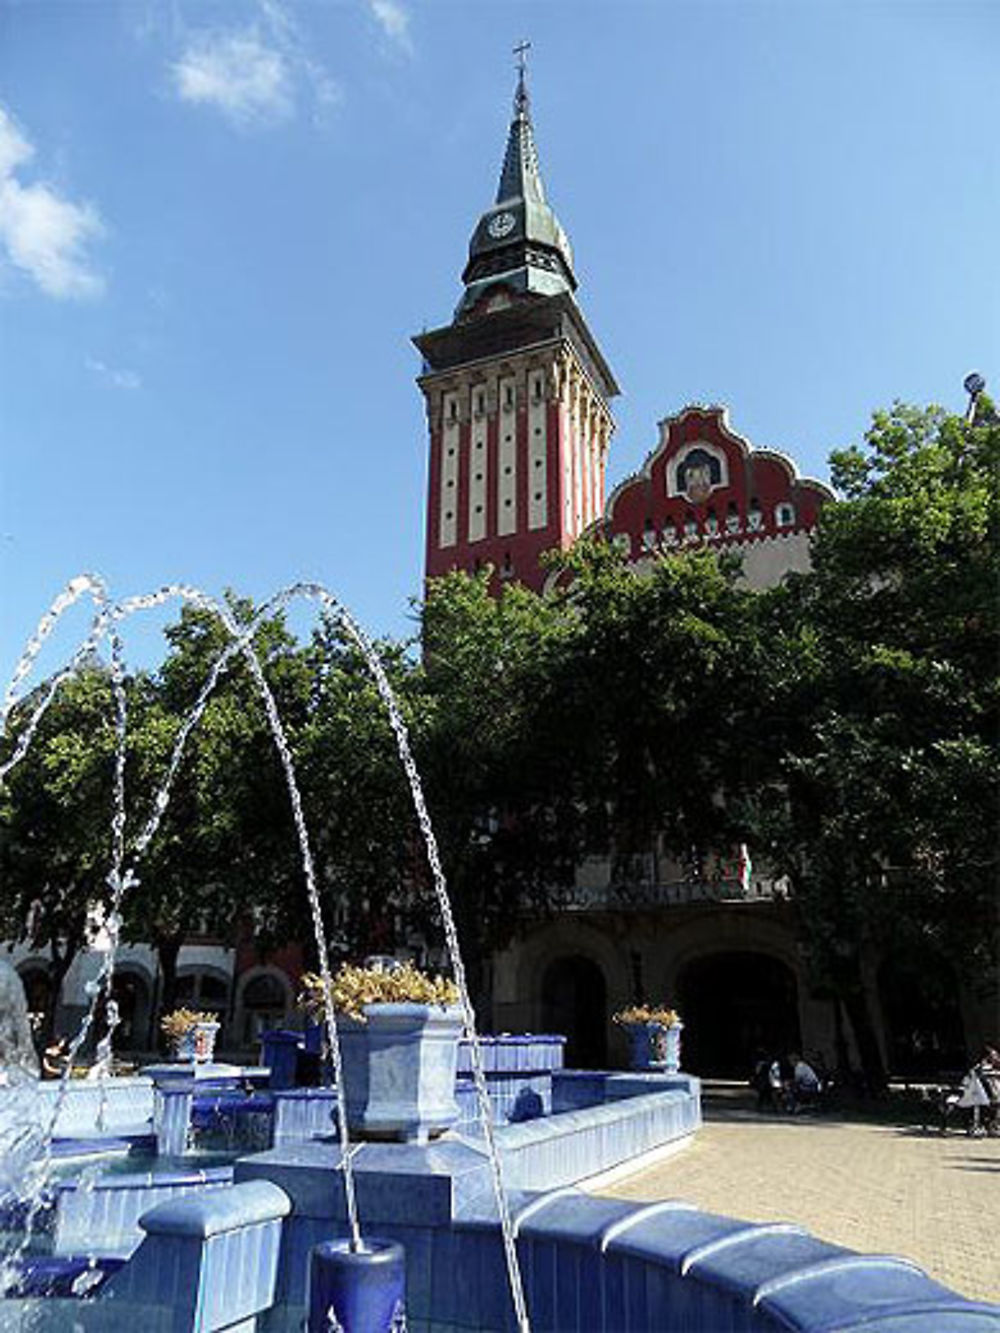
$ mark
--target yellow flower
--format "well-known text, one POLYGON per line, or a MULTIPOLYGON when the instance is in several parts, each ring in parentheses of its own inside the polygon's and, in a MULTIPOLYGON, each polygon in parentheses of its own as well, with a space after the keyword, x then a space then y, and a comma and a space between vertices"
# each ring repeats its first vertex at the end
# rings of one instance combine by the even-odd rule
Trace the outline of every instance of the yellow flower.
POLYGON ((612 1021, 621 1025, 626 1025, 642 1023, 657 1023, 668 1028, 678 1026, 681 1022, 680 1016, 676 1010, 662 1005, 654 1006, 640 1005, 629 1007, 615 1013, 612 1017, 612 1021))
POLYGON ((194 1011, 183 1007, 173 1011, 162 1018, 160 1023, 161 1029, 170 1040, 177 1041, 199 1023, 212 1023, 217 1021, 216 1014, 200 1011, 194 1011))
MULTIPOLYGON (((369 1004, 401 1002, 447 1007, 459 1001, 459 990, 452 980, 438 976, 429 976, 418 969, 409 961, 390 968, 363 967, 344 963, 332 979, 332 997, 335 1011, 364 1022, 364 1006, 369 1004)), ((298 1004, 315 1018, 322 1018, 325 1006, 325 990, 322 978, 314 973, 305 973, 302 977, 302 990, 298 1004)))

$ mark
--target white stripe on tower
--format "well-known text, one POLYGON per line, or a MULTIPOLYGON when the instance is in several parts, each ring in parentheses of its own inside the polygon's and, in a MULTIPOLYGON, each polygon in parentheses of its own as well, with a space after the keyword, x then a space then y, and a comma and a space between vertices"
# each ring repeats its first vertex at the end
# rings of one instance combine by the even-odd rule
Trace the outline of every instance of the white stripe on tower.
POLYGON ((539 530, 547 525, 547 404, 544 388, 544 371, 532 371, 529 387, 529 401, 527 421, 528 437, 527 457, 528 461, 528 526, 530 530, 539 530))
POLYGON ((486 535, 487 474, 488 468, 487 434, 488 420, 486 409, 486 386, 480 385, 472 389, 472 422, 469 463, 468 536, 470 542, 482 540, 486 535))
POLYGON ((443 396, 442 412, 440 486, 439 507, 439 546, 441 549, 456 545, 457 535, 458 480, 459 474, 459 434, 460 428, 457 393, 448 393, 443 396))
POLYGON ((498 417, 498 505, 497 530, 499 535, 504 536, 516 533, 518 524, 517 511, 517 435, 516 382, 513 376, 500 381, 500 411, 498 417))

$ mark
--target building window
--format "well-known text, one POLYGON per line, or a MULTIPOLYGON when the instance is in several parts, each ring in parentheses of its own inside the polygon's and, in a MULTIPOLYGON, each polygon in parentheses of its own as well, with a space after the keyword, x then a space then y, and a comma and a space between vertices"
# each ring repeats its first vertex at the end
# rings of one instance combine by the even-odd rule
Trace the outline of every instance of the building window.
POLYGON ((242 996, 242 1022, 241 1035, 245 1045, 250 1045, 259 1040, 261 1033, 279 1026, 285 1018, 289 1008, 287 989, 274 974, 263 974, 255 977, 246 984, 242 996))
POLYGON ((788 527, 793 525, 795 520, 795 514, 794 507, 788 502, 779 504, 776 508, 776 521, 778 526, 783 527, 788 527))
POLYGON ((685 535, 689 537, 697 535, 697 524, 694 515, 688 512, 685 518, 684 525, 684 529, 685 535))
POLYGON ((747 524, 749 531, 759 531, 762 525, 762 514, 759 502, 755 496, 751 501, 748 515, 747 524))
POLYGON ((711 536, 717 535, 719 529, 718 520, 714 509, 709 509, 706 521, 706 531, 711 536))
POLYGON ((655 527, 651 520, 647 520, 644 530, 643 541, 644 550, 651 551, 655 549, 657 540, 655 527))
POLYGON ((731 534, 739 532, 740 523, 738 510, 735 502, 730 501, 727 508, 726 531, 731 534))
POLYGON ((175 995, 177 1002, 199 1010, 212 1010, 218 1014, 223 1013, 228 1006, 229 988, 227 982, 215 974, 201 971, 183 972, 177 977, 175 995))

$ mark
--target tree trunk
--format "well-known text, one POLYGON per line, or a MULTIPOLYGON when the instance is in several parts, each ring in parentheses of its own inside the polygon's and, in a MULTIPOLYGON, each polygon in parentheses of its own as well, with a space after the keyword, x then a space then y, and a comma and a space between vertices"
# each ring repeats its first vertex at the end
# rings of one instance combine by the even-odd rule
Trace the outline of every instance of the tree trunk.
POLYGON ((853 1030, 858 1049, 866 1091, 872 1095, 881 1095, 885 1090, 887 1081, 885 1069, 875 1031, 866 994, 859 978, 839 987, 840 998, 853 1030))
POLYGON ((156 1023, 156 1046, 162 1051, 166 1051, 167 1043, 159 1029, 158 1021, 160 1017, 172 1011, 176 1004, 177 974, 177 965, 179 953, 184 937, 178 934, 156 939, 156 949, 159 963, 160 979, 159 1004, 153 1007, 156 1023))
MULTIPOLYGON (((48 970, 50 986, 40 1036, 40 1046, 43 1050, 53 1042, 56 1036, 56 1017, 65 979, 78 951, 78 945, 67 942, 62 951, 53 943, 51 947, 52 958, 48 970)), ((76 1032, 58 1035, 66 1035, 72 1040, 76 1032)))

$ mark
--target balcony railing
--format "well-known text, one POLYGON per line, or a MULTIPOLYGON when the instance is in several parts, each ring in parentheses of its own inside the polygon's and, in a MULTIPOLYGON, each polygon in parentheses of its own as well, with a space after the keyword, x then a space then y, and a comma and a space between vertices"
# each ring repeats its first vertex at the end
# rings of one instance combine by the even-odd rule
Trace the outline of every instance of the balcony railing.
POLYGON ((705 902, 770 902, 783 900, 790 896, 786 879, 754 878, 746 885, 738 878, 719 877, 708 879, 689 879, 667 882, 638 881, 618 882, 603 886, 576 886, 567 892, 560 902, 566 911, 615 911, 644 910, 705 902))

